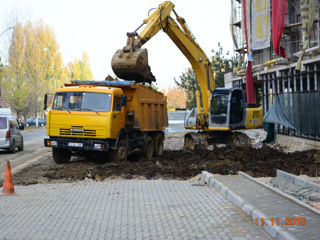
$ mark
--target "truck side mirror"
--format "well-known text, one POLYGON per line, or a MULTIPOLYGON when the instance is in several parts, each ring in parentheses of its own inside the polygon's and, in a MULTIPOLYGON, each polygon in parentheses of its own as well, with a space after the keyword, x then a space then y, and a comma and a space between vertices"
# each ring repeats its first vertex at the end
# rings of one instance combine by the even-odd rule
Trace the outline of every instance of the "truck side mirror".
POLYGON ((44 110, 48 109, 47 108, 47 97, 48 99, 47 92, 44 97, 44 110))
POLYGON ((122 106, 126 106, 127 98, 124 94, 123 96, 122 94, 121 101, 120 105, 122 106))
POLYGON ((47 110, 48 106, 49 105, 49 108, 51 104, 54 96, 54 94, 50 93, 46 93, 44 96, 44 110, 47 110), (48 105, 48 101, 49 103, 48 105))

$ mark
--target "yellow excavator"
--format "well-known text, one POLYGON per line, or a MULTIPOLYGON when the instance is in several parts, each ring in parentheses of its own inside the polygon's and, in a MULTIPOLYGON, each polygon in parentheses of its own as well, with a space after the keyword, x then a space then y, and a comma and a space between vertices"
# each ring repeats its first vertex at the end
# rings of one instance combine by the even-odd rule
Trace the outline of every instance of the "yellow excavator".
POLYGON ((174 9, 174 4, 169 1, 165 1, 149 15, 135 31, 127 34, 127 41, 126 46, 122 49, 117 50, 112 59, 112 68, 115 74, 120 78, 127 80, 133 80, 137 82, 150 83, 156 80, 150 70, 148 63, 148 58, 147 49, 140 48, 161 30, 165 32, 181 51, 190 62, 196 75, 198 89, 196 92, 196 101, 197 107, 190 112, 185 119, 185 128, 195 130, 186 134, 184 141, 185 149, 193 151, 199 149, 204 149, 213 144, 218 143, 233 143, 237 145, 250 144, 250 139, 243 133, 231 131, 237 129, 241 129, 258 128, 262 126, 263 110, 255 105, 245 103, 245 97, 242 89, 228 88, 215 88, 214 73, 210 61, 198 44, 188 27, 184 18, 180 17, 174 9), (139 33, 137 32, 141 27, 145 27, 139 33), (176 18, 171 17, 172 12, 176 18))

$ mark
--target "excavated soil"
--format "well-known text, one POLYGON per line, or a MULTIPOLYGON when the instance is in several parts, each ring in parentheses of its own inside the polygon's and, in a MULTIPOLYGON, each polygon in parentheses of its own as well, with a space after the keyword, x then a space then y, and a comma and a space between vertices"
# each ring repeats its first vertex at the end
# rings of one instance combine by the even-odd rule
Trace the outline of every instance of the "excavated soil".
POLYGON ((209 150, 198 153, 188 153, 181 150, 167 150, 162 157, 158 157, 151 161, 147 161, 143 158, 135 161, 128 161, 117 163, 99 158, 87 159, 79 157, 73 157, 69 163, 65 164, 56 164, 51 157, 21 171, 13 176, 14 184, 23 185, 51 182, 69 182, 88 179, 92 179, 98 181, 102 181, 106 179, 122 178, 127 179, 189 179, 199 174, 203 170, 217 174, 237 174, 238 171, 243 171, 254 177, 260 177, 275 176, 276 169, 280 169, 295 174, 305 174, 311 176, 315 176, 317 168, 315 157, 317 155, 316 151, 310 151, 290 153, 285 153, 264 145, 261 149, 244 148, 236 147, 228 147, 216 148, 210 151, 209 150))

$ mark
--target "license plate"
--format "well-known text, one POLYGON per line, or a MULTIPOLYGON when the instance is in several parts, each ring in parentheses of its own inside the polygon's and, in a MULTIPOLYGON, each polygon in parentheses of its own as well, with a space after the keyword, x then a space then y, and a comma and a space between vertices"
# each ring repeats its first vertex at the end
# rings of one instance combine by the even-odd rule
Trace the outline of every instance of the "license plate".
POLYGON ((69 141, 68 146, 73 147, 83 147, 83 143, 76 143, 70 142, 69 141))
POLYGON ((251 122, 252 125, 259 125, 259 119, 252 119, 251 122))

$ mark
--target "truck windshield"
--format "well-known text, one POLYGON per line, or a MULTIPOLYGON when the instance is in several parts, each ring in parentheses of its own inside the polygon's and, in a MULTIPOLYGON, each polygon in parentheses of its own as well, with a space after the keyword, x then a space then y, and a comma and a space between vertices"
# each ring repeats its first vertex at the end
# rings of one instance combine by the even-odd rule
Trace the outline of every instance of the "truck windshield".
POLYGON ((86 111, 105 112, 109 112, 111 107, 112 95, 104 93, 84 92, 57 92, 55 96, 53 104, 53 110, 59 110, 82 111, 86 111))

